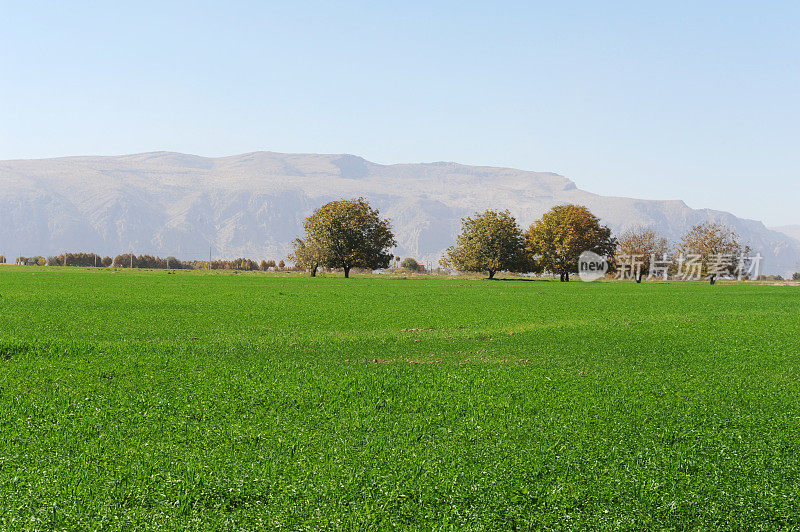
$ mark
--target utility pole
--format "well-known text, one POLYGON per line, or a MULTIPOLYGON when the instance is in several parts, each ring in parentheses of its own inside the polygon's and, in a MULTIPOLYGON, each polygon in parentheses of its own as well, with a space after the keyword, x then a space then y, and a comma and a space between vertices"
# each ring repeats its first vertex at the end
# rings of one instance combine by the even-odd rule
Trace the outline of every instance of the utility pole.
POLYGON ((212 268, 211 261, 212 263, 212 246, 210 246, 209 249, 209 253, 208 270, 210 271, 212 268))

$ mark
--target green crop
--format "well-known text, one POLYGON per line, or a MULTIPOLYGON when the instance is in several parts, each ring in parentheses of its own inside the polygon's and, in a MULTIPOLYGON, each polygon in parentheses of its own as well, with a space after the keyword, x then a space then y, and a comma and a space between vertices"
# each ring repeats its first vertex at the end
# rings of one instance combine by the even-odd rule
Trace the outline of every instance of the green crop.
POLYGON ((315 278, 255 273, 135 271, 0 267, 0 529, 381 529, 674 528, 771 529, 800 527, 800 288, 747 284, 497 281, 460 278, 368 276, 315 278))

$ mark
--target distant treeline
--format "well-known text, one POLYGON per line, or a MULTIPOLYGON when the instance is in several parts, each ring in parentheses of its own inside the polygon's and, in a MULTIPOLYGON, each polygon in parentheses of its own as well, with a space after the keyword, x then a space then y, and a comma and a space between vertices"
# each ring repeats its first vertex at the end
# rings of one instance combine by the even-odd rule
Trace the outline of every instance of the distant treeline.
MULTIPOLYGON (((133 268, 152 269, 174 269, 209 270, 209 261, 184 261, 172 256, 164 258, 147 254, 142 255, 126 254, 117 255, 113 259, 109 256, 101 257, 97 253, 68 253, 50 257, 36 256, 29 257, 21 256, 16 259, 15 264, 33 266, 60 266, 133 268)), ((239 258, 232 260, 211 260, 210 269, 217 270, 242 270, 246 271, 295 270, 294 266, 287 268, 284 261, 266 260, 256 261, 245 258, 239 258)), ((6 263, 6 258, 0 254, 0 264, 6 263)))

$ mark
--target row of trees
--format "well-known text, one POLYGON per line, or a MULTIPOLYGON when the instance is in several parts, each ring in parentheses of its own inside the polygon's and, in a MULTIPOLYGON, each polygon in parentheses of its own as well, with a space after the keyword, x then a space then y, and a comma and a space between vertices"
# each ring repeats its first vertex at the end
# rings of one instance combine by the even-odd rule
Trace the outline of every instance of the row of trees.
MULTIPOLYGON (((738 257, 750 251, 726 225, 708 222, 693 227, 676 246, 671 246, 667 240, 650 229, 629 230, 618 239, 613 237, 610 229, 585 207, 577 205, 555 206, 524 232, 509 211, 489 211, 462 219, 462 228, 455 245, 449 248, 441 262, 443 267, 463 272, 486 272, 491 280, 499 272, 546 272, 558 274, 562 281, 569 281, 570 274, 577 271, 579 258, 584 251, 591 251, 613 263, 621 263, 621 257, 636 257, 637 281, 655 268, 653 261, 663 262, 670 250, 681 256, 693 255, 699 264, 697 275, 710 278, 713 283, 717 277, 732 274, 737 266, 732 259, 720 265, 713 257, 738 257)), ((397 244, 389 222, 363 198, 330 202, 317 209, 304 222, 305 236, 294 240, 290 258, 296 265, 291 269, 307 269, 314 277, 319 268, 340 269, 347 278, 353 269, 374 270, 388 267, 392 260, 399 261, 390 250, 397 244)), ((181 261, 173 257, 163 258, 146 255, 121 254, 113 259, 89 253, 79 253, 50 257, 18 258, 16 263, 37 264, 150 268, 224 269, 235 270, 282 270, 286 263, 263 260, 259 263, 245 258, 228 261, 181 261)), ((401 264, 408 271, 421 271, 421 264, 408 257, 401 264)))
POLYGON ((555 206, 524 233, 508 211, 499 212, 489 211, 463 220, 463 226, 456 245, 448 249, 442 264, 460 271, 485 271, 491 279, 499 271, 522 272, 547 272, 559 274, 561 281, 569 281, 570 273, 577 271, 581 253, 591 251, 608 260, 612 268, 629 268, 631 276, 639 283, 645 274, 652 274, 656 267, 668 274, 679 274, 685 257, 691 258, 694 278, 708 278, 713 285, 719 277, 734 275, 744 267, 749 267, 749 247, 744 244, 732 229, 721 223, 705 222, 692 227, 675 246, 671 246, 667 239, 650 229, 635 229, 627 231, 618 240, 586 207, 574 205, 555 206))
POLYGON ((142 255, 138 255, 130 254, 122 254, 115 256, 111 264, 114 268, 136 268, 159 269, 195 269, 194 265, 199 263, 184 262, 172 256, 164 258, 147 254, 142 255))
MULTIPOLYGON (((559 275, 562 281, 569 281, 571 273, 576 272, 581 254, 589 250, 609 260, 610 264, 621 263, 623 257, 635 257, 637 282, 654 268, 653 260, 664 262, 668 253, 673 252, 677 256, 693 256, 698 263, 698 275, 712 279, 712 283, 720 276, 733 274, 737 265, 733 260, 713 262, 715 257, 740 257, 749 252, 734 232, 723 224, 708 222, 693 227, 676 246, 671 246, 666 239, 649 229, 630 230, 617 239, 613 236, 611 230, 583 205, 561 205, 553 208, 524 231, 508 211, 489 211, 462 219, 462 228, 455 245, 449 248, 441 262, 443 267, 463 272, 486 272, 491 280, 499 272, 547 272, 559 275)), ((385 219, 362 198, 329 202, 318 209, 304 221, 305 237, 295 239, 290 257, 297 266, 307 269, 313 277, 319 267, 342 269, 347 278, 352 268, 369 269, 386 268, 392 259, 391 248, 396 245, 389 221, 385 219)), ((419 268, 419 263, 407 258, 402 267, 412 271, 419 268)), ((669 268, 680 268, 673 263, 669 268)))
MULTIPOLYGON (((15 264, 37 266, 69 266, 162 269, 193 269, 198 270, 209 269, 209 261, 183 261, 171 256, 164 258, 150 255, 120 254, 113 258, 107 256, 103 257, 94 253, 66 253, 60 255, 47 257, 39 256, 29 257, 21 256, 16 259, 15 264)), ((233 270, 256 271, 282 270, 287 269, 286 263, 281 259, 278 263, 274 260, 262 260, 260 263, 246 258, 239 258, 232 260, 215 260, 210 263, 211 270, 233 270)), ((4 264, 6 260, 4 256, 0 256, 0 264, 4 264)))
MULTIPOLYGON (((211 262, 211 269, 218 270, 260 271, 283 270, 287 269, 286 263, 281 259, 277 264, 275 260, 262 260, 260 263, 246 258, 238 258, 233 260, 215 260, 211 262)), ((198 269, 205 269, 203 268, 195 268, 198 269)), ((289 267, 290 270, 294 268, 289 267)))
POLYGON ((636 257, 638 262, 635 268, 636 279, 639 283, 643 275, 654 271, 657 267, 664 268, 671 274, 677 273, 680 263, 667 259, 671 255, 675 257, 692 257, 696 267, 696 276, 703 278, 708 278, 712 284, 721 276, 734 275, 737 268, 741 267, 740 260, 749 261, 750 247, 742 243, 738 236, 729 226, 716 222, 705 222, 694 226, 685 234, 677 244, 671 245, 668 240, 649 229, 636 229, 625 232, 619 239, 615 255, 615 264, 636 257), (653 261, 659 261, 661 265, 656 265, 653 261))
MULTIPOLYGON (((108 267, 112 265, 113 260, 109 257, 102 257, 93 253, 68 253, 59 255, 47 257, 39 256, 25 257, 27 256, 18 256, 14 263, 18 265, 53 266, 61 266, 68 265, 73 266, 96 267, 108 267)), ((0 256, 0 264, 5 262, 5 257, 0 256)))
MULTIPOLYGON (((603 256, 613 255, 616 244, 609 228, 601 225, 596 217, 583 206, 568 205, 555 207, 524 234, 509 211, 489 211, 463 220, 463 226, 456 245, 448 249, 442 263, 444 267, 467 272, 486 271, 491 279, 500 271, 518 272, 547 271, 560 273, 562 280, 568 280, 570 272, 576 271, 578 257, 582 251, 591 250, 603 256)), ((370 207, 364 198, 334 201, 318 209, 304 221, 305 236, 293 242, 294 252, 289 256, 298 266, 308 269, 313 277, 319 267, 342 269, 347 278, 352 268, 374 269, 387 267, 394 256, 390 251, 396 243, 389 221, 380 217, 378 211, 370 207)), ((412 259, 402 265, 410 270, 420 266, 412 259)))
POLYGON ((72 266, 93 267, 110 267, 114 260, 107 256, 101 258, 98 254, 92 253, 66 253, 56 256, 48 257, 47 264, 51 266, 63 266, 68 265, 72 266))
POLYGON ((559 274, 562 281, 568 281, 570 273, 577 271, 579 255, 584 251, 592 251, 603 257, 612 255, 617 245, 609 228, 600 224, 599 219, 585 207, 573 205, 555 206, 524 233, 512 215, 507 211, 489 211, 462 220, 462 230, 457 239, 457 244, 447 250, 441 265, 463 272, 486 272, 491 280, 499 271, 518 272, 539 272, 546 271, 559 274))

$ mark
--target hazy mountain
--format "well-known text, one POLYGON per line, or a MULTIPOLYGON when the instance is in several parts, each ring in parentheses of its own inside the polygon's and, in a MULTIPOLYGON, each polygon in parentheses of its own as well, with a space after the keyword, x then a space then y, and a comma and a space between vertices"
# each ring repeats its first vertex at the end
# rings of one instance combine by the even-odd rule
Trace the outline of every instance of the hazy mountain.
POLYGON ((587 205, 617 232, 633 226, 651 226, 675 240, 690 226, 707 219, 720 220, 733 226, 753 248, 764 254, 766 271, 785 274, 798 269, 800 242, 786 234, 766 228, 761 222, 741 219, 725 212, 691 209, 681 201, 653 201, 601 196, 578 189, 572 181, 556 174, 531 172, 507 168, 468 166, 452 163, 379 165, 351 155, 283 154, 261 152, 218 158, 158 152, 114 157, 78 157, 0 162, 0 252, 8 256, 58 253, 64 250, 113 254, 130 251, 201 259, 208 256, 210 247, 215 257, 281 258, 287 256, 289 242, 301 232, 301 221, 316 207, 332 199, 365 196, 392 221, 399 243, 397 254, 435 261, 446 247, 452 244, 463 217, 488 208, 509 209, 525 227, 556 203, 577 203, 587 205))
POLYGON ((796 240, 800 241, 800 225, 786 225, 788 226, 773 227, 772 230, 779 232, 796 240))

